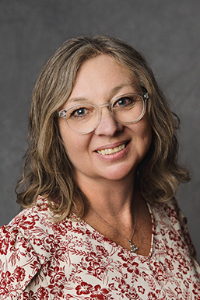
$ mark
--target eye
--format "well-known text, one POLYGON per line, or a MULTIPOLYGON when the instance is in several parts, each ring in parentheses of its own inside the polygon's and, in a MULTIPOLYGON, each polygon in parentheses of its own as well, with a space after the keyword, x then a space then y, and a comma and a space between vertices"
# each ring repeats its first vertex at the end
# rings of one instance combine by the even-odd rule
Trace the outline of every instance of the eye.
POLYGON ((115 103, 118 104, 120 106, 122 106, 127 105, 130 101, 130 100, 124 97, 125 98, 121 98, 115 103))
POLYGON ((84 106, 78 106, 70 108, 67 112, 67 119, 68 119, 76 121, 81 120, 86 120, 92 116, 94 112, 94 107, 92 105, 88 104, 84 104, 84 106))
POLYGON ((87 114, 87 109, 85 108, 79 108, 75 110, 71 113, 70 117, 71 116, 78 117, 85 116, 83 115, 87 114))
POLYGON ((87 108, 83 107, 79 107, 78 109, 72 110, 70 111, 69 118, 72 119, 74 118, 77 119, 85 117, 89 112, 87 108))
POLYGON ((127 96, 123 96, 118 99, 113 103, 113 107, 118 108, 129 107, 133 107, 137 101, 138 101, 140 97, 137 95, 125 95, 127 96))

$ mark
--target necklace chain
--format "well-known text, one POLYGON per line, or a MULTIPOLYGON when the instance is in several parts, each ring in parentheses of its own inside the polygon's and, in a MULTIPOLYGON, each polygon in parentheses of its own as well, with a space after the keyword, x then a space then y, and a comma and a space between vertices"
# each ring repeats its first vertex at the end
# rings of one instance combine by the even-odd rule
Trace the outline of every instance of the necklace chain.
POLYGON ((137 200, 135 203, 135 210, 134 227, 133 232, 130 239, 129 239, 124 236, 117 230, 111 225, 102 217, 90 206, 91 208, 98 217, 103 221, 118 234, 129 242, 131 248, 131 252, 134 253, 138 250, 137 246, 136 246, 132 243, 132 239, 134 235, 136 229, 137 219, 137 200))

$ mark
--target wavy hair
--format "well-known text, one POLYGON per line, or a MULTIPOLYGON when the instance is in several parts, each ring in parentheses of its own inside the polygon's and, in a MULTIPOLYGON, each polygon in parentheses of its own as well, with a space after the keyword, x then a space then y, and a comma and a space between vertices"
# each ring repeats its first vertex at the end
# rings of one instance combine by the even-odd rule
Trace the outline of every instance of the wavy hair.
POLYGON ((66 41, 53 55, 44 66, 36 83, 32 96, 32 102, 29 120, 29 131, 28 140, 29 146, 26 152, 25 156, 23 176, 16 189, 17 197, 17 202, 24 207, 29 207, 34 203, 38 195, 45 196, 48 200, 49 206, 54 213, 60 215, 61 220, 66 217, 76 205, 78 200, 81 204, 82 209, 79 213, 83 217, 86 207, 86 198, 78 186, 74 177, 73 166, 67 156, 63 142, 60 135, 58 124, 57 112, 67 100, 72 91, 78 71, 83 62, 99 55, 106 54, 114 58, 120 63, 131 71, 137 78, 142 88, 147 90, 149 94, 149 98, 147 108, 147 113, 152 129, 153 134, 152 143, 146 156, 139 165, 136 179, 136 183, 146 201, 150 202, 159 201, 165 201, 174 197, 180 182, 186 182, 190 180, 188 171, 178 163, 178 144, 176 132, 179 127, 179 118, 170 109, 165 98, 156 81, 152 71, 145 59, 141 54, 129 45, 115 38, 108 36, 95 36, 93 37, 80 37, 66 41))

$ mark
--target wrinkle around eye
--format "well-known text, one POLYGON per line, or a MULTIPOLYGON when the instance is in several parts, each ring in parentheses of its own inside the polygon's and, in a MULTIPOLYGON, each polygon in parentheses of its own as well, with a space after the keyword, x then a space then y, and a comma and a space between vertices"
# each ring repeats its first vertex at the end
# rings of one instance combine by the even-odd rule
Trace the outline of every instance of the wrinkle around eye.
POLYGON ((85 108, 83 108, 79 109, 81 108, 77 109, 72 112, 71 112, 69 117, 70 119, 75 118, 76 119, 77 118, 81 118, 86 116, 88 114, 85 112, 85 108), (82 112, 82 113, 79 112, 83 111, 82 112), (84 114, 83 112, 84 110, 84 114))
POLYGON ((124 107, 135 103, 136 101, 132 99, 134 98, 130 97, 123 97, 119 99, 114 103, 114 105, 112 106, 116 107, 121 108, 119 107, 124 107), (121 101, 121 105, 120 103, 121 101))
POLYGON ((82 107, 77 109, 76 109, 70 114, 69 118, 71 119, 75 119, 75 120, 87 118, 91 117, 92 113, 93 115, 94 109, 82 107), (81 111, 85 111, 83 112, 81 113, 81 111), (80 111, 81 114, 79 114, 80 111))

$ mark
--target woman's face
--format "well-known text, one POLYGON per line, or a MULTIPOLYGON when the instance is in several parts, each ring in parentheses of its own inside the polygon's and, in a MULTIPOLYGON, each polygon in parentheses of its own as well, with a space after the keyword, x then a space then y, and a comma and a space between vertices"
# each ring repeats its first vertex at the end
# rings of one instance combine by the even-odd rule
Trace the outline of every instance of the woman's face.
MULTIPOLYGON (((151 128, 146 113, 140 121, 134 124, 127 125, 123 125, 114 120, 107 106, 102 108, 101 122, 92 133, 82 134, 74 131, 69 127, 64 118, 59 118, 59 125, 60 131, 66 150, 68 156, 74 166, 76 179, 79 185, 90 183, 94 180, 120 180, 129 176, 133 177, 135 173, 138 163, 144 158, 150 146, 152 137, 151 128), (116 153, 103 155, 106 149, 112 149, 115 148, 116 153), (122 149, 116 148, 122 145, 122 149)), ((110 101, 114 98, 127 93, 141 93, 142 91, 138 82, 128 69, 120 64, 113 58, 108 55, 100 55, 83 63, 77 75, 76 81, 70 97, 62 108, 65 109, 75 104, 87 102, 99 105, 110 101)))

